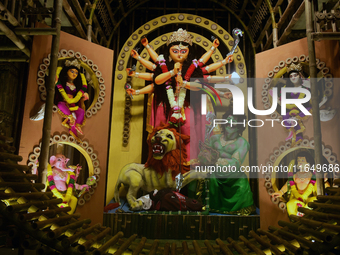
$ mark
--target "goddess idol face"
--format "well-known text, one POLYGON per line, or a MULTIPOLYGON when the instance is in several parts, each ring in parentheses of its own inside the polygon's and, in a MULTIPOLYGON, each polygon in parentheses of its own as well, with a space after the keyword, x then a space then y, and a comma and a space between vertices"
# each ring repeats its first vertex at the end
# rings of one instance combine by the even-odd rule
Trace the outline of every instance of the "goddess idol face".
POLYGON ((310 166, 310 165, 307 161, 306 157, 297 157, 297 163, 298 169, 302 172, 309 172, 309 169, 313 166, 310 166))
POLYGON ((294 85, 295 86, 300 85, 300 82, 301 78, 299 73, 297 72, 291 72, 289 76, 290 80, 294 85))
POLYGON ((295 174, 293 178, 298 190, 300 191, 300 194, 304 194, 302 193, 301 192, 305 191, 311 179, 312 175, 312 173, 310 172, 299 172, 295 174))
POLYGON ((183 63, 187 58, 189 53, 189 49, 188 46, 184 46, 181 44, 177 45, 173 45, 170 49, 170 56, 175 63, 180 62, 178 63, 183 63))
POLYGON ((70 69, 67 71, 68 79, 69 81, 73 81, 77 78, 78 74, 78 70, 76 69, 70 69))

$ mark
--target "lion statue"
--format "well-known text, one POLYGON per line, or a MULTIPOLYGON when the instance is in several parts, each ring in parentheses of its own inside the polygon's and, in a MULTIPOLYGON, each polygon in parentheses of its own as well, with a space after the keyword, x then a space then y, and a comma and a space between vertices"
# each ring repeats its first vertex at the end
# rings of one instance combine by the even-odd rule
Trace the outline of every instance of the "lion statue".
POLYGON ((185 146, 189 141, 190 137, 186 135, 179 134, 175 128, 170 128, 170 125, 165 125, 155 128, 148 138, 148 144, 149 152, 147 162, 144 164, 131 163, 122 168, 117 181, 114 194, 115 201, 120 203, 119 194, 119 189, 122 183, 125 188, 128 187, 126 198, 132 210, 141 210, 143 205, 141 201, 136 198, 139 189, 149 192, 166 188, 176 189, 175 176, 180 173, 180 163, 181 165, 181 170, 184 178, 182 187, 194 180, 194 170, 190 171, 190 166, 187 161, 187 154, 185 146), (181 146, 181 150, 180 152, 179 146, 181 146))

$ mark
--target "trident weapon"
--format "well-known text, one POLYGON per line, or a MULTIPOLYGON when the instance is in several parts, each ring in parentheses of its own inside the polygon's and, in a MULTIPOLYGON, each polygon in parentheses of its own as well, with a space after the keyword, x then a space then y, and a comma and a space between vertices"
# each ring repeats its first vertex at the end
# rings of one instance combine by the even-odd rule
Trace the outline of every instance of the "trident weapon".
POLYGON ((232 32, 232 34, 234 41, 234 45, 231 50, 227 55, 227 57, 233 54, 240 41, 240 36, 244 35, 243 34, 242 30, 238 28, 234 28, 232 32))

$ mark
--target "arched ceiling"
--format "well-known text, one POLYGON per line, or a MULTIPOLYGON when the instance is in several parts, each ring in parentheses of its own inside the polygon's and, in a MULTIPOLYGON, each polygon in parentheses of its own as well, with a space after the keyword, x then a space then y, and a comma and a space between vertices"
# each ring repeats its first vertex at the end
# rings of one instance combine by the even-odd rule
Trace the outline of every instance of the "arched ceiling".
MULTIPOLYGON (((155 0, 68 0, 72 9, 76 9, 77 17, 83 9, 84 16, 89 18, 90 8, 94 2, 97 2, 95 14, 97 21, 93 28, 99 31, 97 40, 100 44, 105 45, 109 42, 109 47, 117 48, 113 41, 108 39, 114 38, 122 43, 128 38, 130 33, 137 27, 153 19, 163 15, 175 13, 185 13, 197 15, 205 17, 221 25, 230 33, 235 26, 247 31, 248 38, 257 52, 272 48, 273 42, 272 29, 274 19, 278 30, 278 38, 281 45, 285 42, 303 37, 305 29, 304 10, 303 0, 247 0, 243 1, 237 0, 211 0, 199 1, 191 0, 181 1, 165 0, 163 1, 155 0), (294 31, 290 37, 285 36, 280 42, 280 37, 288 26, 294 31), (290 24, 292 17, 297 13, 295 17, 298 21, 293 24, 290 24), (298 33, 294 33, 295 26, 298 30, 298 33), (271 17, 271 9, 274 13, 271 17)), ((328 5, 334 5, 333 0, 323 0, 319 2, 320 9, 327 2, 328 5)))
MULTIPOLYGON (((93 42, 119 51, 121 46, 136 28, 153 19, 164 15, 176 13, 184 13, 202 16, 224 27, 230 34, 233 28, 238 27, 245 31, 247 44, 242 47, 246 49, 253 49, 257 52, 273 48, 273 26, 278 28, 278 45, 301 38, 305 36, 304 1, 300 0, 205 0, 187 0, 183 1, 177 0, 63 0, 62 30, 85 39, 90 38, 93 42), (90 23, 92 31, 88 29, 90 23), (89 36, 87 31, 91 31, 89 36)), ((29 36, 19 29, 31 28, 36 20, 51 25, 54 0, 25 0, 21 1, 7 0, 0 2, 0 19, 6 27, 0 29, 0 41, 4 46, 0 48, 6 53, 1 52, 0 56, 17 55, 16 61, 28 61, 30 45, 29 36), (16 35, 18 44, 8 39, 7 28, 12 29, 16 35), (17 51, 18 46, 27 57, 20 57, 24 54, 6 54, 11 51, 17 51), (24 45, 28 50, 24 49, 24 45)), ((336 10, 340 8, 337 0, 318 0, 319 10, 336 10)), ((156 36, 162 33, 173 31, 177 28, 173 25, 159 29, 156 36)), ((193 32, 200 33, 199 29, 193 32)))

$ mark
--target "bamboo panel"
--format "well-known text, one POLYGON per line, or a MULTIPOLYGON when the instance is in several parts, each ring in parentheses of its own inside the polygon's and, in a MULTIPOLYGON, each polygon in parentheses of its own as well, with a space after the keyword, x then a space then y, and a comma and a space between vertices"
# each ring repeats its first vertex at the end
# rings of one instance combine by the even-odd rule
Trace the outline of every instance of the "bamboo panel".
POLYGON ((205 217, 205 231, 204 229, 205 233, 206 239, 211 240, 212 240, 211 235, 212 237, 211 232, 211 216, 209 215, 205 217))
POLYGON ((183 226, 184 226, 182 235, 183 239, 190 239, 190 226, 189 221, 190 217, 186 216, 183 216, 183 226))
POLYGON ((150 251, 149 255, 155 255, 157 251, 159 243, 158 239, 157 241, 156 239, 153 243, 151 249, 150 247, 150 251))
MULTIPOLYGON (((178 225, 179 223, 180 227, 181 225, 183 230, 185 227, 185 216, 181 217, 179 217, 178 225)), ((178 238, 182 240, 183 240, 187 239, 185 237, 185 231, 180 231, 178 234, 178 238)))
POLYGON ((264 255, 265 253, 255 245, 248 240, 243 236, 240 236, 239 239, 250 249, 258 255, 264 255))
POLYGON ((171 245, 171 249, 170 254, 172 255, 176 255, 177 253, 177 246, 175 242, 174 241, 171 245))
POLYGON ((205 228, 206 224, 207 216, 201 216, 200 219, 199 234, 199 240, 202 240, 206 238, 204 238, 205 236, 205 228))
POLYGON ((258 233, 265 235, 270 239, 276 243, 277 244, 282 244, 288 249, 295 254, 299 254, 301 253, 301 249, 298 249, 300 248, 293 245, 285 240, 273 234, 268 232, 261 229, 257 229, 258 233))
POLYGON ((131 236, 120 246, 120 247, 115 253, 115 255, 119 255, 123 254, 123 253, 131 244, 136 238, 138 236, 135 234, 131 236))
MULTIPOLYGON (((139 227, 138 223, 139 221, 139 215, 137 214, 133 214, 132 213, 131 218, 132 223, 131 230, 133 233, 137 233, 138 235, 139 227)), ((140 235, 138 236, 143 236, 141 235, 140 235)))
POLYGON ((277 248, 277 247, 273 245, 269 242, 266 240, 262 238, 253 231, 252 232, 251 230, 250 235, 255 238, 257 242, 261 244, 262 246, 270 249, 275 255, 279 255, 283 253, 277 248))
POLYGON ((125 214, 116 213, 114 214, 104 214, 104 225, 112 228, 112 234, 115 234, 121 231, 125 234, 125 237, 136 233, 140 236, 144 236, 149 239, 154 239, 158 238, 165 239, 171 239, 176 235, 176 239, 189 240, 187 239, 206 240, 204 239, 212 240, 217 238, 226 239, 228 236, 236 240, 240 234, 247 236, 250 230, 255 230, 259 228, 259 216, 226 216, 210 215, 206 216, 200 215, 181 215, 157 214, 153 215, 149 214, 125 214))
POLYGON ((78 218, 82 215, 78 214, 73 214, 71 215, 63 216, 59 217, 55 217, 50 219, 39 221, 35 221, 37 222, 32 223, 32 227, 35 229, 40 229, 46 227, 47 225, 56 224, 60 224, 66 223, 73 218, 78 218))
POLYGON ((134 250, 132 254, 133 255, 137 255, 141 252, 144 247, 146 240, 145 236, 144 238, 143 236, 140 242, 136 248, 134 250))
POLYGON ((132 214, 126 214, 126 223, 125 232, 133 233, 132 231, 132 227, 131 220, 132 214))
POLYGON ((240 245, 231 238, 230 237, 226 239, 228 240, 228 241, 238 253, 242 255, 246 255, 247 253, 240 245))
POLYGON ((170 244, 168 243, 166 243, 164 247, 164 250, 163 255, 169 255, 170 251, 170 244))
POLYGON ((233 255, 233 253, 228 247, 222 240, 218 238, 217 240, 216 238, 216 243, 219 245, 220 249, 221 250, 223 254, 229 255, 233 255))
POLYGON ((150 217, 147 217, 148 220, 147 225, 147 229, 148 233, 150 233, 152 237, 152 239, 158 238, 157 237, 157 231, 156 233, 157 227, 157 222, 154 218, 150 217))
POLYGON ((291 218, 296 221, 300 221, 302 223, 307 226, 311 226, 325 228, 330 229, 335 231, 340 232, 340 225, 338 225, 330 224, 314 220, 303 218, 305 217, 300 217, 292 215, 291 218))
MULTIPOLYGON (((62 246, 66 248, 68 247, 75 242, 79 240, 79 238, 80 238, 89 234, 92 232, 96 229, 100 227, 100 224, 97 224, 87 228, 85 230, 81 230, 77 233, 68 238, 64 238, 61 243, 62 246)), ((117 235, 120 233, 122 233, 123 232, 119 232, 117 235)))
MULTIPOLYGON (((214 249, 213 247, 208 240, 205 240, 204 243, 206 245, 209 255, 217 255, 217 254, 214 249)), ((182 254, 184 255, 184 253, 182 254)))

